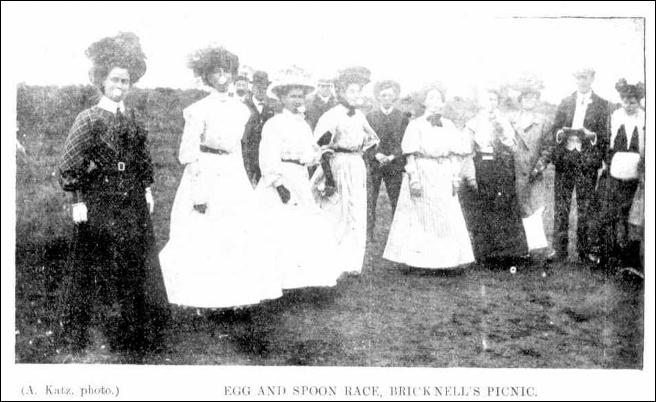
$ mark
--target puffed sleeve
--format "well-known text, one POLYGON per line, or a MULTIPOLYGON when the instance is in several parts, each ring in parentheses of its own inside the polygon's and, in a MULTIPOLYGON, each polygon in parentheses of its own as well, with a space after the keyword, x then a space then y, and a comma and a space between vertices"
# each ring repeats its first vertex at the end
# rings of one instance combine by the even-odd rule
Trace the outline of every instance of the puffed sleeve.
POLYGON ((179 152, 179 161, 186 166, 186 173, 190 178, 192 199, 195 205, 200 205, 206 203, 206 193, 201 181, 201 171, 199 162, 201 138, 205 130, 205 122, 193 108, 188 108, 183 111, 183 115, 185 119, 185 124, 179 152))
POLYGON ((276 126, 276 119, 274 118, 267 121, 264 125, 262 131, 262 136, 259 148, 259 162, 262 175, 262 180, 265 185, 269 185, 276 186, 282 184, 280 181, 282 177, 281 160, 281 142, 280 133, 276 126))
POLYGON ((78 115, 69 133, 64 146, 64 151, 59 166, 59 178, 60 184, 65 191, 77 191, 82 190, 88 181, 90 175, 97 167, 90 157, 90 153, 92 152, 94 137, 93 131, 95 126, 93 121, 87 113, 83 112, 78 115))
POLYGON ((314 137, 315 141, 319 141, 328 132, 331 138, 330 143, 332 142, 332 138, 336 134, 337 130, 337 122, 335 114, 333 109, 329 110, 320 117, 316 125, 314 132, 314 137))
POLYGON ((411 121, 407 126, 401 142, 402 151, 404 155, 413 154, 420 152, 420 135, 419 128, 416 121, 411 121))
POLYGON ((198 161, 200 150, 201 138, 205 130, 205 121, 198 114, 197 110, 194 108, 188 108, 183 111, 183 115, 185 120, 185 124, 179 151, 179 160, 182 165, 190 164, 198 161))

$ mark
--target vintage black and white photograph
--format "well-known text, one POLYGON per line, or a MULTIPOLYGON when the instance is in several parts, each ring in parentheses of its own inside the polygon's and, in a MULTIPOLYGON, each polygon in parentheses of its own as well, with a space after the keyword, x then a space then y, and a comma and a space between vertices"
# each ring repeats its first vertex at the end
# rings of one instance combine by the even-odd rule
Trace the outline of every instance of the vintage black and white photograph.
MULTIPOLYGON (((653 247, 653 152, 648 99, 653 87, 653 3, 606 7, 512 7, 508 4, 368 3, 76 3, 2 2, 3 171, 3 357, 11 356, 10 366, 87 370, 177 367, 359 368, 488 369, 575 369, 640 376, 653 367, 653 247)), ((538 398, 537 391, 481 388, 472 387, 459 397, 538 398)), ((415 397, 412 390, 392 387, 336 396, 415 397)), ((21 382, 9 392, 20 397, 49 396, 50 390, 25 388, 21 382)), ((250 398, 268 395, 226 389, 218 389, 214 397, 250 398)), ((290 386, 279 397, 331 397, 330 388, 296 395, 290 386)), ((653 398, 653 384, 633 395, 653 398)))

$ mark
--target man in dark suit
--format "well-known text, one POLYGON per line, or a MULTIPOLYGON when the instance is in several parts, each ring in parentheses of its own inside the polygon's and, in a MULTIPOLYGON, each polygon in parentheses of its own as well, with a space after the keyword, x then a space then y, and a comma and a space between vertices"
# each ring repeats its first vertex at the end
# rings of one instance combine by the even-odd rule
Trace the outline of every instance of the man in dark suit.
POLYGON ((381 106, 367 115, 367 120, 380 139, 378 147, 368 152, 365 156, 368 168, 368 223, 367 227, 369 240, 373 240, 376 215, 376 206, 381 182, 384 181, 388 196, 394 213, 401 188, 405 163, 401 147, 401 142, 409 120, 406 114, 394 106, 400 96, 400 86, 396 81, 388 80, 377 82, 374 88, 374 95, 381 106))
POLYGON ((317 85, 317 92, 313 95, 309 97, 306 103, 306 120, 313 130, 314 130, 319 119, 326 111, 337 105, 337 101, 333 93, 333 81, 328 79, 319 79, 317 85))
POLYGON ((251 112, 251 116, 246 126, 244 137, 242 141, 242 149, 246 171, 249 178, 253 186, 257 185, 261 175, 259 164, 259 147, 261 139, 262 128, 266 121, 276 113, 277 107, 275 100, 267 97, 266 92, 270 83, 267 73, 263 71, 256 71, 253 75, 252 91, 253 93, 252 97, 248 97, 243 101, 249 108, 251 112))
POLYGON ((593 69, 585 68, 574 73, 577 85, 577 91, 562 101, 557 110, 552 131, 555 141, 553 159, 555 167, 555 178, 554 191, 555 195, 554 228, 554 246, 557 260, 567 257, 568 243, 569 217, 572 194, 575 188, 578 211, 577 230, 577 249, 579 257, 586 262, 589 251, 589 229, 594 218, 595 190, 599 170, 602 166, 602 160, 608 145, 610 131, 609 126, 610 116, 609 103, 594 93, 591 88, 595 73, 593 69))

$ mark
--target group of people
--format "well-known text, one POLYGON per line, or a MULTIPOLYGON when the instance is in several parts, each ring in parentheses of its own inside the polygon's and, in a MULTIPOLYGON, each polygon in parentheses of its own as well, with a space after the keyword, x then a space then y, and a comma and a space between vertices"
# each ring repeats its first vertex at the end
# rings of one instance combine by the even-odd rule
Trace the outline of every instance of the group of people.
POLYGON ((136 35, 124 33, 92 43, 86 53, 94 64, 90 76, 102 95, 99 103, 79 114, 69 134, 60 167, 62 189, 74 193, 72 211, 76 229, 63 303, 62 325, 64 338, 77 349, 86 346, 91 303, 100 283, 122 307, 116 346, 138 352, 158 345, 169 314, 169 304, 199 308, 221 309, 252 305, 279 297, 286 291, 299 288, 336 286, 338 279, 361 273, 368 239, 373 239, 379 188, 384 181, 394 215, 382 258, 413 267, 433 269, 455 269, 479 261, 525 258, 530 250, 541 250, 545 259, 566 257, 569 208, 573 190, 577 189, 579 253, 587 260, 615 255, 617 243, 608 241, 610 228, 626 221, 644 169, 644 113, 640 107, 643 88, 622 82, 617 85, 625 105, 610 116, 610 105, 591 91, 594 70, 576 72, 578 90, 560 105, 553 125, 535 111, 542 83, 535 79, 524 79, 519 86, 521 109, 510 117, 500 109, 499 91, 485 91, 482 111, 461 129, 442 114, 446 98, 441 85, 426 85, 419 99, 425 112, 413 117, 395 107, 400 95, 400 84, 390 80, 375 82, 374 93, 379 106, 367 115, 362 111, 363 87, 370 82, 370 71, 362 66, 343 69, 335 80, 320 80, 318 86, 301 70, 291 67, 270 83, 267 73, 255 72, 251 83, 232 95, 239 69, 239 57, 221 47, 208 47, 190 55, 189 66, 211 93, 183 110, 185 124, 178 156, 184 170, 171 211, 169 240, 159 254, 155 248, 151 217, 155 202, 150 189, 154 177, 144 125, 123 102, 132 85, 146 72, 145 58, 136 35), (554 253, 550 253, 542 222, 545 200, 543 172, 551 161, 556 165, 554 253))

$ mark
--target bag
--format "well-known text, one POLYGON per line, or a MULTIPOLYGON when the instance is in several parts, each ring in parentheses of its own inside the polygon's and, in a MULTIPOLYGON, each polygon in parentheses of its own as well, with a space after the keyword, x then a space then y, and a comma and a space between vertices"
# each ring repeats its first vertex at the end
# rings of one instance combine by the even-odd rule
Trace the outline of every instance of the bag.
POLYGON ((634 180, 638 178, 639 174, 639 170, 638 168, 640 160, 640 154, 633 152, 616 152, 613 156, 610 166, 610 173, 611 177, 621 180, 634 180))

